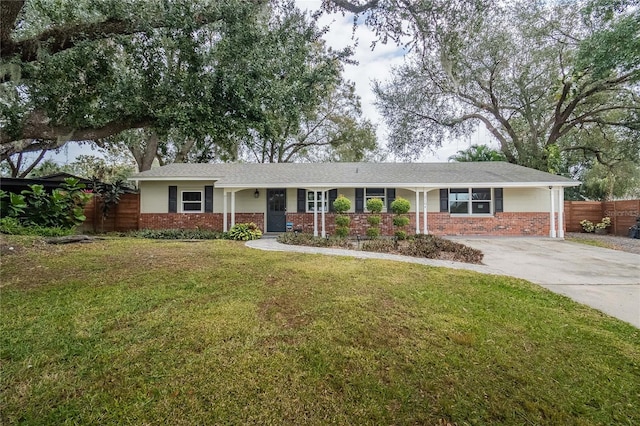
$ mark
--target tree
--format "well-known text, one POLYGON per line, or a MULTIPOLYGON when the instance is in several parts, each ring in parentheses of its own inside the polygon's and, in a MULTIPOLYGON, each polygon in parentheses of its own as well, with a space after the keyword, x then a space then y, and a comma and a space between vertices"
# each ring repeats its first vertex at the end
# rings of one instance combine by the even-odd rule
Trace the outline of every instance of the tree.
POLYGON ((581 143, 580 134, 599 127, 611 131, 622 128, 636 133, 640 127, 638 96, 639 69, 620 67, 602 73, 576 63, 581 38, 598 30, 586 26, 578 9, 552 5, 515 2, 504 7, 498 5, 486 10, 483 23, 474 22, 458 33, 467 36, 434 38, 430 42, 434 50, 414 52, 409 63, 395 70, 393 79, 386 83, 376 82, 375 87, 379 106, 391 129, 391 149, 408 158, 416 157, 426 147, 439 147, 444 139, 471 133, 478 124, 484 125, 497 140, 501 151, 510 162, 555 172, 561 156, 578 151, 590 156, 594 148, 581 143))
POLYGON ((378 152, 375 128, 368 120, 362 119, 360 100, 352 83, 344 82, 336 86, 327 88, 328 93, 321 96, 319 105, 299 116, 286 117, 275 113, 268 121, 272 126, 276 123, 280 131, 275 133, 256 132, 253 137, 244 141, 245 158, 250 161, 267 162, 281 162, 304 161, 312 162, 343 161, 363 161, 369 159, 378 152))
POLYGON ((506 159, 502 153, 493 149, 486 145, 472 145, 467 149, 458 151, 456 154, 449 157, 449 161, 464 162, 494 161, 505 161, 506 159))
POLYGON ((0 140, 3 158, 13 153, 60 146, 69 140, 96 140, 133 128, 153 127, 161 133, 176 127, 193 134, 212 133, 212 129, 228 128, 230 121, 245 118, 247 105, 245 99, 225 90, 227 69, 236 65, 219 59, 230 51, 243 52, 252 48, 251 41, 256 38, 254 29, 265 13, 265 1, 224 0, 219 2, 178 0, 173 2, 119 1, 96 2, 81 1, 64 3, 48 1, 17 2, 3 17, 2 90, 0 140), (41 54, 34 56, 31 51, 38 44, 41 54))

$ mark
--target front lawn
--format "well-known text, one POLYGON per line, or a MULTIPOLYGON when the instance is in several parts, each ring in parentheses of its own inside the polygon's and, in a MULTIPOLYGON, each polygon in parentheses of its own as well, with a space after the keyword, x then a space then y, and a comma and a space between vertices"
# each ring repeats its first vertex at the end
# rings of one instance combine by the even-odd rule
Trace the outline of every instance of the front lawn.
POLYGON ((640 424, 640 330, 522 280, 403 263, 252 250, 235 241, 190 242, 117 239, 67 246, 44 246, 32 238, 10 237, 2 252, 0 303, 1 424, 430 424, 550 424, 640 424))

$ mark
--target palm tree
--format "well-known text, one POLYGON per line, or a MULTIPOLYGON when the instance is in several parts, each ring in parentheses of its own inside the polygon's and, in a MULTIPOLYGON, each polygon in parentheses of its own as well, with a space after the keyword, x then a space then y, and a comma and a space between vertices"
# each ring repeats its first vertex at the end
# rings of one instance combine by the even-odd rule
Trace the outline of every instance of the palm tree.
POLYGON ((467 149, 458 151, 457 154, 450 156, 448 161, 465 162, 495 161, 506 161, 505 156, 501 152, 491 148, 486 145, 472 145, 467 149))

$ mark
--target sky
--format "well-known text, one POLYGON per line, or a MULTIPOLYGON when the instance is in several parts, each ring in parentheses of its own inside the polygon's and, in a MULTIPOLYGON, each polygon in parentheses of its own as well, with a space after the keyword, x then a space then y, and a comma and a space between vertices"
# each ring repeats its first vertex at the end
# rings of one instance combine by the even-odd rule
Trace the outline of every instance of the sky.
MULTIPOLYGON (((386 145, 388 130, 384 123, 384 119, 377 110, 375 104, 375 96, 372 90, 372 81, 376 79, 382 81, 390 79, 392 68, 403 63, 405 51, 393 43, 385 44, 378 43, 373 50, 371 46, 376 39, 374 32, 364 25, 358 25, 354 34, 353 27, 353 15, 336 13, 329 15, 325 14, 320 18, 319 25, 328 27, 329 31, 324 37, 328 45, 336 49, 341 49, 347 46, 355 46, 353 58, 358 65, 345 65, 344 78, 355 83, 356 91, 361 99, 363 115, 373 123, 377 125, 377 136, 381 147, 386 145)), ((434 162, 444 162, 459 150, 464 150, 472 144, 491 144, 486 133, 481 131, 471 136, 461 140, 452 140, 445 143, 435 152, 425 152, 419 161, 434 162)), ((89 145, 68 144, 59 154, 50 154, 47 158, 51 158, 60 163, 72 162, 76 156, 81 154, 96 155, 96 151, 92 150, 89 145)), ((315 11, 320 8, 321 0, 295 0, 296 5, 302 10, 315 11)), ((394 161, 394 156, 388 156, 387 161, 394 161)))

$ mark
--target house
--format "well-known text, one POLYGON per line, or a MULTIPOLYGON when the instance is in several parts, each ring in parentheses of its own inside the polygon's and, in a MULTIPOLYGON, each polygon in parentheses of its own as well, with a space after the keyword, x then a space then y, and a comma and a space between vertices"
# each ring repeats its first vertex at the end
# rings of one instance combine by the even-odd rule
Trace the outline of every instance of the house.
POLYGON ((443 235, 495 235, 564 237, 564 188, 579 185, 578 181, 505 162, 470 162, 465 163, 332 163, 310 164, 288 163, 252 164, 171 164, 139 173, 131 178, 138 186, 141 194, 139 228, 200 228, 227 230, 236 223, 253 222, 266 232, 276 233, 297 230, 324 236, 335 232, 333 201, 340 193, 351 200, 351 235, 364 235, 366 230, 366 201, 371 198, 380 198, 384 203, 381 226, 383 234, 394 235, 390 205, 397 196, 411 201, 409 232, 443 235))

